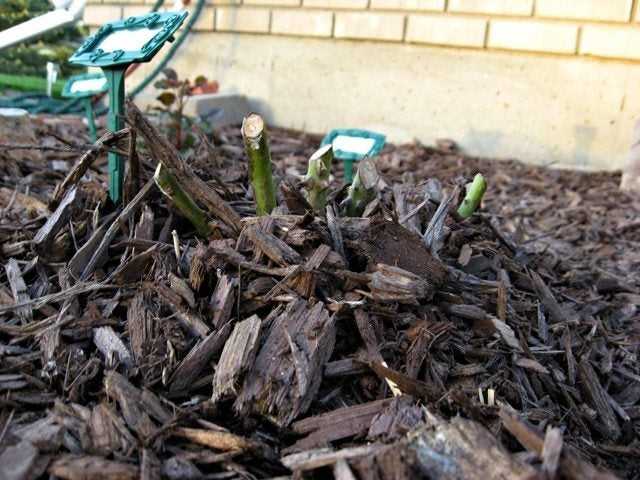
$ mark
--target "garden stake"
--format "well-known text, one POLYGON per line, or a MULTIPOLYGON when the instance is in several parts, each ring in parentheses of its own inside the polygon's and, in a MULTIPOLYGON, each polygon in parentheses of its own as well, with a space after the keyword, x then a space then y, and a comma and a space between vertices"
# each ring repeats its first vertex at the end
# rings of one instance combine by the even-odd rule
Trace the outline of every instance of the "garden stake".
POLYGON ((87 121, 89 133, 91 141, 95 143, 97 139, 97 134, 92 101, 94 96, 104 93, 108 90, 108 80, 102 73, 96 74, 88 74, 72 76, 65 84, 62 93, 62 97, 80 99, 85 109, 85 114, 87 121))
POLYGON ((333 145, 333 153, 335 158, 343 161, 344 173, 344 184, 350 184, 353 180, 353 166, 354 162, 359 161, 367 157, 371 158, 379 154, 385 144, 386 136, 375 132, 359 129, 334 129, 323 138, 321 145, 323 146, 329 144, 333 145))
MULTIPOLYGON (((104 24, 93 36, 88 37, 70 59, 70 63, 101 68, 107 78, 109 91, 109 105, 108 128, 113 132, 120 130, 123 126, 125 91, 124 77, 127 69, 132 63, 149 62, 165 43, 173 40, 173 35, 183 22, 188 13, 185 11, 177 13, 173 12, 162 13, 154 12, 104 24)), ((124 157, 111 151, 108 155, 109 183, 109 194, 113 202, 118 204, 122 201, 124 173, 124 157)))

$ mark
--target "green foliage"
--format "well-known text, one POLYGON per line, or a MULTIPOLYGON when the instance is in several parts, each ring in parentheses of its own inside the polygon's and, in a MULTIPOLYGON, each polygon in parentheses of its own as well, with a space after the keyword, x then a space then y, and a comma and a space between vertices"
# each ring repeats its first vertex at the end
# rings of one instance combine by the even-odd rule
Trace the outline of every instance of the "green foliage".
MULTIPOLYGON (((79 45, 87 33, 77 27, 68 27, 63 29, 58 29, 48 33, 34 41, 18 45, 0 53, 0 73, 5 73, 42 76, 46 76, 46 63, 50 61, 60 64, 62 77, 83 72, 82 68, 68 64, 67 60, 79 45)), ((45 13, 53 8, 46 0, 0 0, 0 31, 45 13)))
POLYGON ((161 104, 152 108, 159 113, 160 122, 178 150, 187 150, 194 146, 196 138, 191 130, 196 120, 184 114, 184 106, 190 96, 201 93, 215 93, 218 89, 218 83, 210 82, 203 76, 198 76, 193 84, 187 79, 180 79, 173 69, 168 68, 162 71, 164 77, 154 83, 155 88, 163 90, 155 99, 161 104))

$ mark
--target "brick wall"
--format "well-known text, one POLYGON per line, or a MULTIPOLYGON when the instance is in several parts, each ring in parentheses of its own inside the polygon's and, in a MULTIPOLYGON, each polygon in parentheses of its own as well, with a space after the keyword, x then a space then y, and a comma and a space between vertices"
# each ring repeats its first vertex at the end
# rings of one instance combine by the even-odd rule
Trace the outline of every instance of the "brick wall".
MULTIPOLYGON (((204 10, 195 30, 310 37, 330 39, 345 39, 405 43, 449 47, 530 52, 576 56, 589 56, 633 60, 640 60, 640 1, 635 0, 216 0, 204 10)), ((147 12, 154 0, 91 0, 85 12, 85 22, 90 26, 96 26, 108 20, 147 12)))

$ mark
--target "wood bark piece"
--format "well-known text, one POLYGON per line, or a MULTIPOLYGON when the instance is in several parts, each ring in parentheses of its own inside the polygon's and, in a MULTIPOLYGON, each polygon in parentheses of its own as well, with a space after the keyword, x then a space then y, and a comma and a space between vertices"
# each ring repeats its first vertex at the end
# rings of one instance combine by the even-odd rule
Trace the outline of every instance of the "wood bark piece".
POLYGON ((250 226, 245 230, 245 234, 253 244, 271 260, 282 266, 286 266, 294 264, 300 264, 303 260, 301 256, 284 242, 274 235, 264 231, 256 226, 250 226))
POLYGON ((195 297, 193 292, 185 280, 179 277, 172 273, 169 273, 168 277, 170 286, 173 291, 180 295, 189 306, 191 308, 195 308, 196 304, 195 297))
POLYGON ((215 402, 224 397, 237 395, 237 389, 244 374, 251 369, 256 354, 261 325, 261 321, 257 314, 241 322, 237 323, 225 345, 214 375, 212 401, 215 402))
POLYGON ((269 292, 265 299, 270 300, 285 284, 295 291, 303 298, 310 298, 314 295, 318 274, 317 270, 325 260, 331 251, 329 246, 324 244, 317 247, 301 268, 291 274, 290 278, 285 278, 269 292))
POLYGON ((350 358, 328 362, 325 365, 324 376, 328 378, 336 378, 354 375, 360 375, 368 372, 369 371, 368 367, 361 362, 350 358))
POLYGON ((446 269, 440 260, 434 257, 424 244, 419 236, 397 223, 385 221, 375 221, 363 226, 364 230, 356 235, 354 248, 362 253, 369 261, 370 268, 379 263, 401 268, 421 277, 424 281, 428 282, 432 289, 439 288, 446 280, 448 275, 446 269))
POLYGON ((107 254, 107 250, 120 228, 121 224, 127 222, 136 211, 153 186, 153 181, 149 180, 132 201, 126 206, 107 230, 92 256, 83 270, 80 279, 85 282, 103 260, 103 256, 107 254))
POLYGON ((332 205, 326 206, 326 214, 327 226, 329 230, 333 249, 335 251, 340 255, 342 259, 346 261, 346 256, 340 221, 335 209, 332 205))
POLYGON ((137 442, 134 436, 130 434, 123 419, 118 415, 105 403, 101 403, 92 409, 88 422, 91 445, 91 453, 107 456, 113 452, 118 452, 125 453, 134 446, 137 442))
POLYGON ((537 294, 541 302, 547 310, 555 323, 564 322, 574 319, 562 308, 549 288, 537 272, 531 270, 530 275, 537 294))
POLYGON ((151 310, 149 304, 148 295, 143 292, 139 292, 131 301, 127 310, 127 329, 133 357, 136 364, 141 365, 147 356, 152 351, 154 341, 158 336, 159 327, 156 321, 157 313, 151 310))
POLYGON ((118 403, 124 419, 129 427, 138 434, 139 438, 146 439, 151 437, 155 433, 156 429, 147 413, 147 409, 141 401, 142 393, 131 384, 125 377, 114 371, 111 371, 106 374, 104 381, 104 385, 107 395, 118 403))
POLYGON ((237 411, 246 413, 252 411, 271 417, 278 425, 285 426, 308 409, 320 385, 324 366, 330 357, 335 343, 335 321, 320 301, 311 307, 305 300, 298 300, 290 303, 286 310, 274 320, 268 332, 266 340, 259 352, 253 367, 245 379, 242 389, 234 405, 237 411))
POLYGON ((280 459, 283 464, 288 468, 294 471, 304 471, 313 470, 332 465, 341 460, 351 460, 373 454, 385 448, 384 446, 377 444, 348 448, 335 451, 328 448, 309 450, 303 452, 290 454, 285 456, 280 459))
POLYGON ((551 479, 556 478, 563 445, 563 438, 562 431, 557 428, 549 428, 545 435, 542 454, 543 464, 542 471, 551 479))
POLYGON ((444 238, 446 234, 445 225, 449 210, 458 197, 459 191, 459 186, 455 186, 453 190, 442 200, 433 216, 432 217, 423 236, 424 243, 434 256, 437 255, 442 246, 444 238))
POLYGON ((193 198, 197 199, 208 209, 210 213, 224 222, 237 235, 241 229, 240 217, 223 199, 220 195, 194 173, 191 169, 182 159, 173 145, 152 126, 140 111, 132 102, 127 102, 127 114, 130 122, 139 132, 144 139, 154 158, 170 171, 184 190, 193 198))
POLYGON ((372 361, 367 364, 382 380, 386 380, 392 382, 395 387, 399 389, 399 391, 405 394, 432 401, 435 401, 437 396, 437 392, 435 392, 424 382, 415 380, 408 376, 389 368, 381 362, 372 361))
POLYGON ((430 299, 435 292, 428 281, 410 272, 397 267, 382 264, 378 264, 375 271, 371 276, 369 287, 373 299, 377 301, 388 302, 396 302, 410 304, 418 304, 418 300, 426 299, 430 299))
POLYGON ((190 440, 196 444, 208 447, 217 450, 224 451, 251 452, 270 457, 274 455, 265 444, 239 436, 224 430, 210 430, 191 428, 182 428, 173 429, 171 432, 173 435, 190 440))
MULTIPOLYGON (((26 303, 31 300, 27 290, 26 284, 23 278, 21 270, 16 259, 12 258, 11 257, 5 266, 5 270, 15 304, 18 305, 26 303)), ((30 323, 33 318, 33 312, 31 307, 27 305, 16 307, 16 314, 17 316, 23 324, 30 323)))
MULTIPOLYGON (((565 478, 572 480, 617 480, 616 476, 610 473, 597 469, 589 463, 580 459, 571 449, 565 446, 560 456, 559 465, 559 473, 565 478)), ((542 458, 544 447, 544 438, 516 417, 513 412, 507 410, 503 407, 499 413, 503 426, 527 449, 542 458)))
POLYGON ((287 450, 289 452, 306 450, 327 445, 330 442, 347 438, 367 432, 374 417, 391 404, 391 399, 384 399, 353 406, 340 408, 327 413, 307 418, 293 423, 291 427, 296 433, 308 435, 300 440, 287 450))
POLYGON ((211 332, 210 326, 206 324, 199 314, 195 310, 191 310, 181 304, 181 297, 172 290, 163 284, 158 284, 154 285, 149 285, 148 288, 156 292, 159 300, 174 313, 176 319, 188 330, 194 335, 204 338, 211 332))
POLYGON ((228 275, 221 275, 215 290, 212 295, 209 304, 209 308, 212 313, 212 318, 211 322, 214 328, 218 329, 225 325, 230 319, 236 296, 235 293, 235 289, 237 285, 237 281, 228 275))
POLYGON ((615 414, 609 402, 609 395, 602 386, 595 371, 591 365, 586 355, 581 360, 578 366, 578 375, 580 382, 581 389, 590 405, 593 408, 597 411, 598 415, 595 421, 596 428, 604 435, 612 440, 618 439, 622 433, 615 414))
POLYGON ((37 462, 39 455, 39 451, 29 442, 24 440, 15 445, 6 447, 0 455, 0 477, 4 480, 29 480, 37 478, 38 474, 34 471, 37 467, 37 462))
POLYGON ((152 241, 154 238, 154 223, 155 215, 153 211, 149 206, 150 205, 145 204, 142 208, 141 214, 137 224, 135 228, 134 236, 136 240, 145 241, 152 241))
POLYGON ((58 424, 53 414, 47 416, 31 424, 23 426, 11 432, 21 439, 29 442, 41 452, 54 452, 58 450, 62 442, 64 431, 62 425, 58 424))
POLYGON ((222 350, 231 332, 232 327, 232 323, 227 323, 218 330, 210 334, 196 344, 178 366, 173 373, 170 380, 170 391, 176 391, 186 389, 195 382, 200 374, 215 355, 222 350))
POLYGON ((35 197, 21 193, 17 189, 12 189, 5 187, 0 187, 0 212, 4 213, 10 211, 8 210, 19 208, 25 211, 27 216, 46 216, 50 214, 47 205, 35 197))
POLYGON ((409 396, 399 396, 394 398, 389 405, 372 419, 367 436, 368 440, 383 440, 386 442, 399 439, 403 437, 409 432, 421 426, 425 421, 425 408, 409 396))
POLYGON ((161 465, 159 460, 151 448, 143 448, 141 457, 140 468, 140 480, 161 480, 161 465))
POLYGON ((117 355, 117 359, 127 367, 133 367, 133 360, 129 351, 122 341, 112 328, 108 326, 94 329, 93 332, 93 339, 95 344, 98 349, 104 356, 107 360, 107 364, 115 358, 114 356, 117 355))
POLYGON ((58 205, 66 195, 71 188, 78 183, 92 164, 104 151, 106 147, 115 145, 122 140, 129 136, 129 129, 125 128, 116 132, 107 132, 96 142, 95 147, 86 151, 79 160, 69 172, 63 181, 57 186, 49 203, 49 208, 52 210, 56 209, 58 205))
MULTIPOLYGON (((409 216, 410 210, 410 205, 409 196, 413 189, 408 185, 397 183, 393 185, 392 189, 394 197, 395 209, 396 215, 401 225, 408 230, 416 234, 420 235, 420 224, 416 215, 409 216)), ((411 204, 411 207, 415 207, 416 205, 411 204)))
POLYGON ((47 470, 50 474, 65 480, 137 480, 139 475, 138 467, 134 465, 108 460, 102 457, 81 455, 63 455, 54 460, 47 470))
MULTIPOLYGON (((73 279, 79 279, 85 268, 95 253, 96 250, 102 241, 111 224, 111 222, 117 215, 116 211, 103 219, 102 225, 95 229, 89 239, 79 248, 75 254, 67 264, 67 270, 73 279)), ((101 267, 100 263, 98 263, 97 267, 101 267)))
POLYGON ((77 197, 77 188, 74 187, 67 192, 60 202, 57 208, 49 217, 46 222, 38 231, 33 239, 33 243, 34 247, 39 254, 46 256, 49 251, 57 233, 66 226, 71 216, 71 212, 77 197))
POLYGON ((333 470, 334 480, 356 480, 356 478, 348 464, 346 460, 340 458, 334 465, 333 470))
POLYGON ((533 478, 536 473, 532 467, 518 460, 504 449, 487 429, 476 422, 457 417, 448 422, 432 417, 427 425, 410 433, 407 439, 388 446, 369 456, 360 458, 351 462, 352 468, 364 478, 379 480, 426 478, 435 478, 443 480, 465 479, 472 480, 499 479, 503 480, 526 479, 533 478))

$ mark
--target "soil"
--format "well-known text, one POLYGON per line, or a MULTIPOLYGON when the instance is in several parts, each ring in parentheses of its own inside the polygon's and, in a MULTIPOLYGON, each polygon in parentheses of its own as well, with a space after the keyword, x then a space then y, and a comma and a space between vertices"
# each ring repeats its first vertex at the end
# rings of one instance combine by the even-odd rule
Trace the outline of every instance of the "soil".
POLYGON ((465 155, 450 140, 433 145, 387 145, 376 162, 381 177, 376 198, 357 219, 340 216, 342 166, 335 164, 328 215, 311 213, 299 193, 307 161, 320 143, 317 136, 275 128, 269 130, 274 173, 284 191, 272 216, 256 217, 239 127, 225 127, 179 156, 166 137, 131 108, 128 122, 137 139, 131 147, 128 132, 104 137, 91 149, 79 119, 36 117, 26 135, 0 137, 0 341, 0 479, 251 478, 638 478, 640 474, 640 214, 640 197, 618 191, 620 173, 588 173, 465 155), (160 160, 209 216, 212 235, 202 237, 150 180, 160 160), (122 209, 110 203, 106 190, 106 149, 116 149, 133 159, 122 209), (490 185, 480 210, 465 221, 454 214, 465 186, 480 171, 490 185), (39 143, 28 150, 11 148, 26 138, 39 143))

